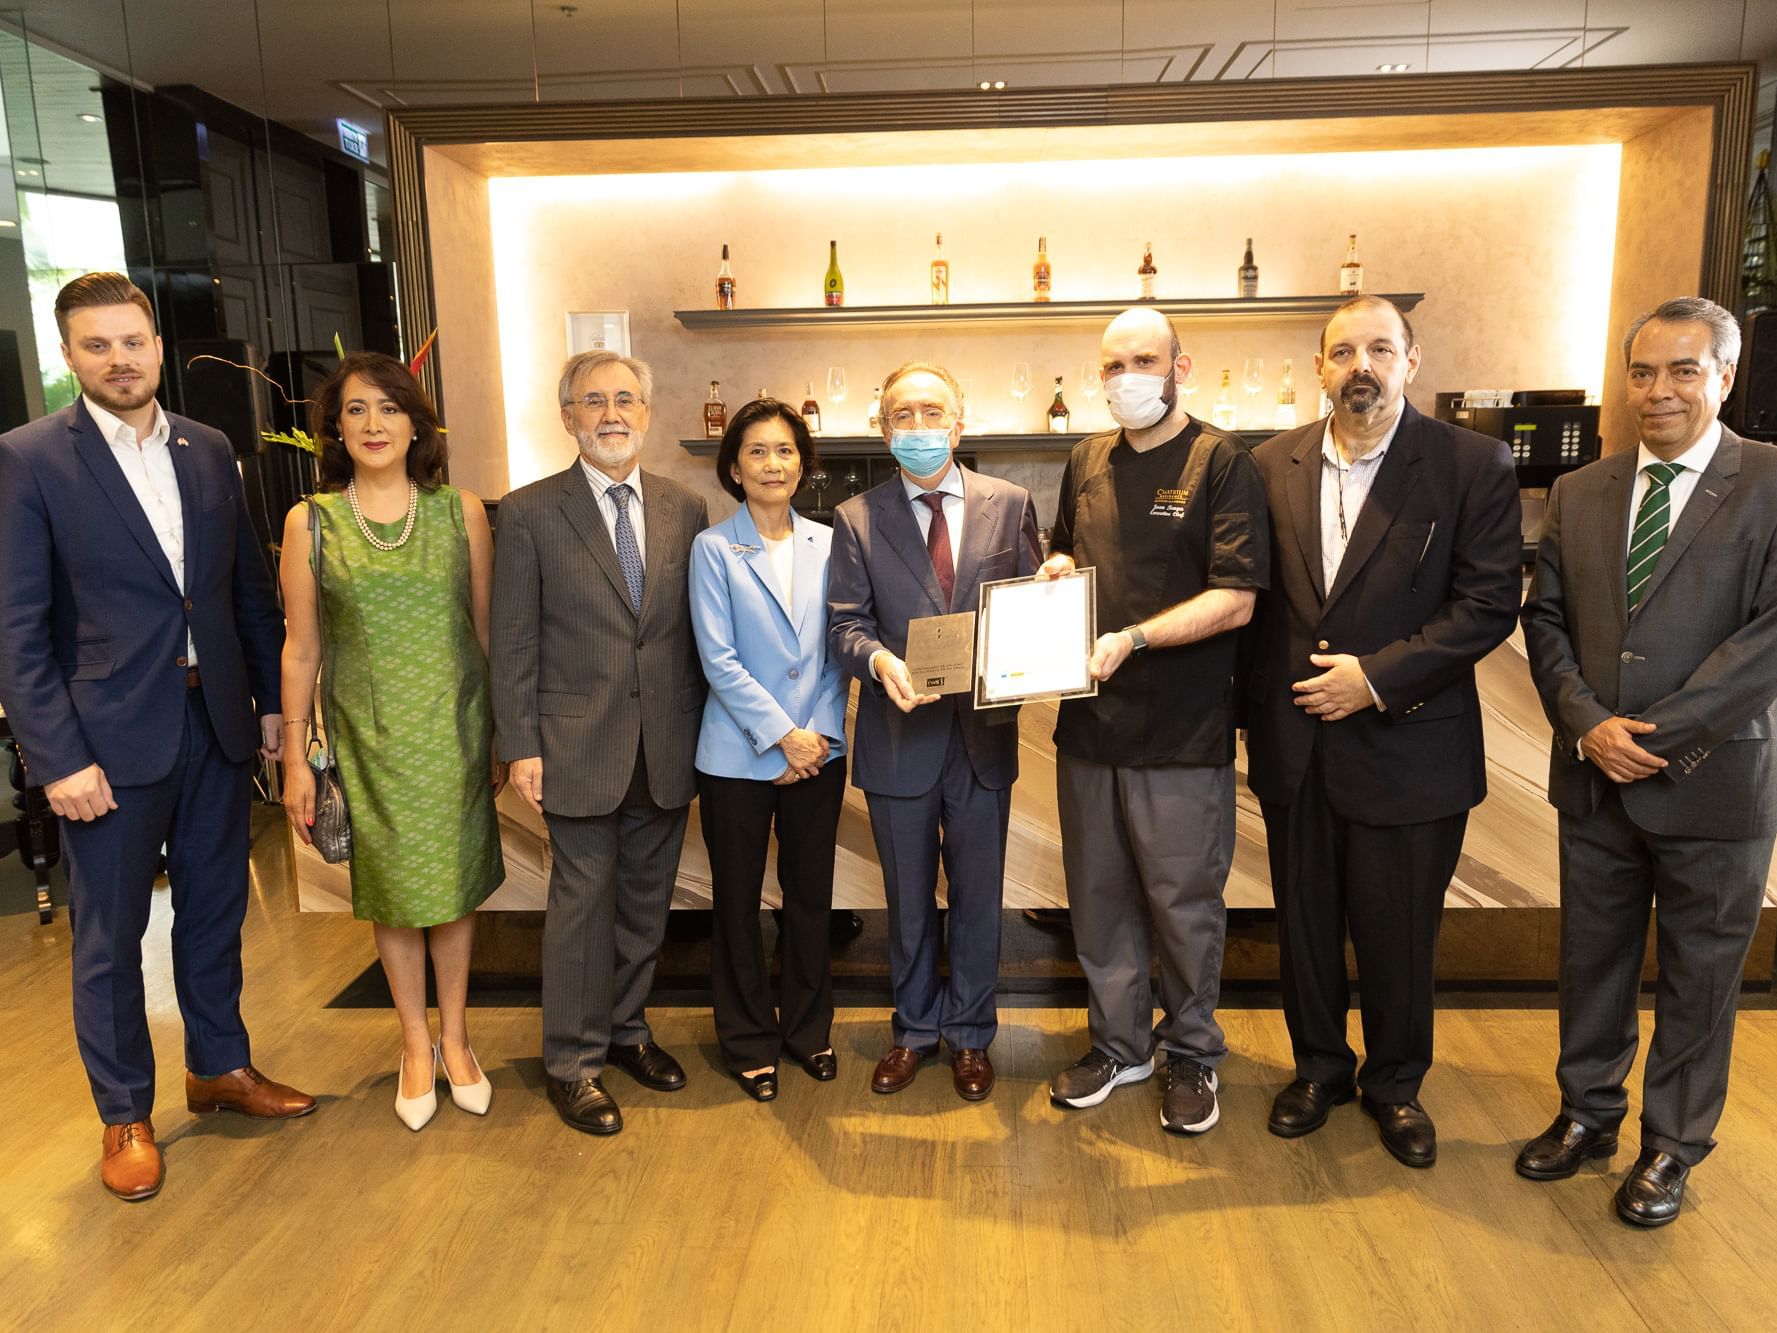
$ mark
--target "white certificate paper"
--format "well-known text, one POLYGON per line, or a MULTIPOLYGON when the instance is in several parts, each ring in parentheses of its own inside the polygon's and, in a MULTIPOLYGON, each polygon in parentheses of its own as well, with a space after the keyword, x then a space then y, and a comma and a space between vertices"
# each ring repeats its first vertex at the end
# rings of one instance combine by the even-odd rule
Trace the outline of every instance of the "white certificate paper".
POLYGON ((1095 569, 1088 567, 1062 577, 1040 581, 1027 577, 983 584, 978 622, 976 707, 1010 706, 1035 698, 1085 697, 1097 694, 1097 682, 1089 676, 1087 667, 1096 638, 1095 569))

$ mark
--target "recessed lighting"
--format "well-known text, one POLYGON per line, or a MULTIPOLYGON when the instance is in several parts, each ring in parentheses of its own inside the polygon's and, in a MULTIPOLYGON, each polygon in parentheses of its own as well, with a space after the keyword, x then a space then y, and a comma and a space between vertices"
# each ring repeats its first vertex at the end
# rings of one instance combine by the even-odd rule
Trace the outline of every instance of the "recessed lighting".
POLYGON ((10 219, 0 219, 0 228, 11 229, 16 228, 18 224, 14 221, 10 219))
POLYGON ((22 168, 18 170, 17 174, 26 177, 37 177, 41 174, 38 170, 29 168, 22 168))
POLYGON ((98 114, 90 113, 80 113, 77 118, 83 122, 90 124, 95 124, 100 122, 101 118, 98 114))
POLYGON ((1405 72, 1411 69, 1411 64, 1403 62, 1401 63, 1387 63, 1381 64, 1376 67, 1378 72, 1390 73, 1405 72))
POLYGON ((983 80, 978 83, 978 89, 982 91, 999 90, 1004 90, 1007 83, 1003 80, 983 80))

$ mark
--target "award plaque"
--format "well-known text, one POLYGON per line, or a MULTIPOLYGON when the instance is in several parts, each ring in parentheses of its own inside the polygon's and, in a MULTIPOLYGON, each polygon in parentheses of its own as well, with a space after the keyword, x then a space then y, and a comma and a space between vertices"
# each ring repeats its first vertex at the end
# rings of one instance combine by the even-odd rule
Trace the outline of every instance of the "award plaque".
POLYGON ((941 695, 966 692, 973 688, 976 615, 973 611, 914 619, 908 622, 907 650, 904 658, 915 693, 941 695))

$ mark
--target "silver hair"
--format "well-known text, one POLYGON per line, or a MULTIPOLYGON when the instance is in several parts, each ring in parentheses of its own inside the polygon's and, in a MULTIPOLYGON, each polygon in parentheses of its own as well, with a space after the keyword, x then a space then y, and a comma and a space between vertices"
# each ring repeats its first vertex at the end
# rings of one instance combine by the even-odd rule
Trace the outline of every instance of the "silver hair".
POLYGON ((612 363, 619 363, 626 367, 635 375, 641 390, 641 398, 644 404, 651 403, 653 382, 651 369, 646 362, 608 350, 596 350, 576 354, 565 361, 558 384, 558 405, 566 409, 575 399, 574 386, 583 374, 600 366, 612 363))
POLYGON ((952 401, 960 412, 963 405, 963 397, 959 382, 949 370, 937 363, 921 360, 916 360, 902 363, 888 375, 882 384, 882 396, 886 400, 892 386, 906 375, 917 372, 929 373, 940 379, 945 385, 952 397, 952 401))
POLYGON ((1651 321, 1667 323, 1697 322, 1706 325, 1710 329, 1711 355, 1720 367, 1736 363, 1741 349, 1741 330, 1733 314, 1717 303, 1702 297, 1684 297, 1669 300, 1632 321, 1624 336, 1622 347, 1626 365, 1630 360, 1633 342, 1645 324, 1651 321))

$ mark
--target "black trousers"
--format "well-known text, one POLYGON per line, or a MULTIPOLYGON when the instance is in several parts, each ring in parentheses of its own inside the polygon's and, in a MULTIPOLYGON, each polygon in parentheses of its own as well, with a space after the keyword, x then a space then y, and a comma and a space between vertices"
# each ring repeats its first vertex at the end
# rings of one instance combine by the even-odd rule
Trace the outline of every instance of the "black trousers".
POLYGON ((829 1048, 834 1010, 829 929, 838 818, 843 804, 846 764, 842 756, 827 763, 817 777, 781 786, 765 781, 697 775, 701 826, 711 867, 714 923, 711 964, 715 1028, 725 1064, 734 1073, 777 1064, 783 1051, 800 1060, 829 1048), (761 930, 762 880, 774 825, 778 843, 777 872, 783 900, 781 968, 775 1006, 761 930))
POLYGON ((1355 1079, 1372 1099, 1386 1103, 1414 1100, 1432 1061, 1435 959, 1445 893, 1457 865, 1468 813, 1400 826, 1367 825, 1338 817, 1327 802, 1327 777, 1317 744, 1296 799, 1289 806, 1262 802, 1278 922, 1283 1003, 1298 1077, 1331 1084, 1355 1079), (1350 998, 1343 944, 1348 930, 1356 957, 1365 1057, 1361 1070, 1346 1038, 1350 998))

